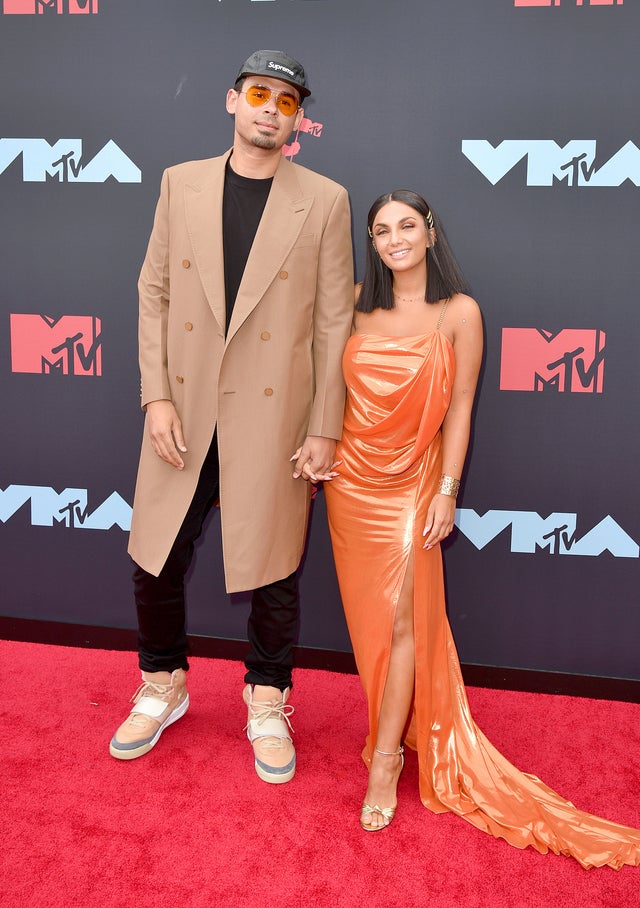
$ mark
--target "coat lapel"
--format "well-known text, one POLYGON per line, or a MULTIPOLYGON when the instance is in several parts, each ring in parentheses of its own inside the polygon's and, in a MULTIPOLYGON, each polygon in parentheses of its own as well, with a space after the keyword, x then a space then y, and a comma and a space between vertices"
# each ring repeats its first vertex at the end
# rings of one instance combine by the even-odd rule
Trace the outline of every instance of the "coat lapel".
POLYGON ((224 265, 222 235, 222 208, 225 164, 230 152, 211 160, 209 173, 204 180, 185 185, 184 197, 187 226, 193 249, 196 264, 207 300, 218 323, 223 331, 225 327, 225 304, 224 265))
POLYGON ((283 157, 278 166, 269 195, 246 265, 236 299, 227 338, 228 343, 259 302, 278 273, 301 231, 313 203, 313 197, 303 197, 295 172, 294 166, 283 157))

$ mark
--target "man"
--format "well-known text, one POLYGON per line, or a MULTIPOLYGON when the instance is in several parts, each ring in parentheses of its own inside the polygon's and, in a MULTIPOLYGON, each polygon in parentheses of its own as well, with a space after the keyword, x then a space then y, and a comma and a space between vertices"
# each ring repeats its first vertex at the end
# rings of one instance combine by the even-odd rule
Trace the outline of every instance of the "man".
POLYGON ((220 499, 226 590, 253 590, 243 698, 248 707, 247 734, 253 746, 256 772, 266 782, 279 783, 294 777, 295 757, 289 726, 292 655, 298 616, 296 573, 304 548, 309 500, 309 479, 331 479, 336 439, 340 438, 344 401, 341 355, 350 330, 353 304, 353 274, 348 196, 342 186, 286 160, 280 149, 304 116, 300 103, 310 92, 303 66, 282 51, 259 50, 246 60, 226 98, 226 109, 234 118, 234 147, 220 157, 178 165, 165 171, 151 238, 139 280, 141 395, 146 422, 134 504, 129 551, 135 563, 134 582, 139 628, 139 662, 144 683, 134 697, 134 709, 112 738, 109 752, 119 760, 139 757, 154 747, 164 729, 187 711, 184 578, 207 511, 220 499))

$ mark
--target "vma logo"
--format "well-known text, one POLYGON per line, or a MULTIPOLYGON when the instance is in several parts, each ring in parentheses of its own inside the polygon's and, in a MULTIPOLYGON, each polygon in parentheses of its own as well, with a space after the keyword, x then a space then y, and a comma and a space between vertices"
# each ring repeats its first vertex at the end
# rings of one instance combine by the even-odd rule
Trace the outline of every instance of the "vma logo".
POLYGON ((0 138, 0 175, 22 154, 23 182, 100 183, 112 178, 121 183, 140 183, 142 179, 141 171, 113 140, 109 140, 101 150, 89 161, 83 160, 83 143, 81 139, 61 139, 51 145, 44 139, 26 139, 0 138))
POLYGON ((504 140, 495 147, 487 140, 462 140, 461 151, 493 186, 526 157, 526 186, 550 186, 562 181, 569 187, 618 187, 628 179, 636 186, 640 186, 640 149, 630 140, 607 161, 596 167, 596 140, 570 140, 565 146, 560 146, 553 140, 504 140))
POLYGON ((132 508, 117 492, 113 492, 104 502, 90 512, 88 505, 88 494, 86 489, 66 489, 60 493, 49 487, 17 485, 10 485, 4 491, 0 488, 0 521, 5 523, 21 509, 26 503, 30 502, 31 526, 48 526, 61 525, 68 528, 108 530, 116 526, 125 531, 130 530, 132 508))
POLYGON ((51 15, 98 14, 98 0, 3 0, 3 11, 5 15, 51 15))
POLYGON ((93 316, 64 316, 57 318, 33 314, 10 314, 12 372, 66 375, 79 375, 102 376, 102 350, 101 320, 93 316))
MULTIPOLYGON (((565 5, 572 4, 576 6, 613 6, 623 5, 624 0, 585 0, 565 0, 565 5)), ((561 0, 514 0, 515 7, 548 7, 561 5, 561 0)))
POLYGON ((577 515, 569 513, 552 513, 545 519, 535 512, 496 510, 489 510, 481 517, 475 510, 461 508, 456 511, 455 523, 463 534, 480 550, 506 530, 511 529, 511 552, 535 554, 538 550, 544 550, 551 555, 570 555, 597 556, 608 550, 614 557, 639 558, 640 548, 637 543, 608 515, 593 528, 579 538, 577 532, 577 515))
POLYGON ((300 152, 301 148, 299 137, 300 133, 305 133, 315 137, 321 137, 323 124, 318 122, 314 122, 304 116, 296 133, 295 139, 289 145, 285 144, 282 148, 282 153, 291 160, 300 152))
POLYGON ((534 328, 503 328, 500 379, 500 391, 538 391, 602 393, 606 334, 598 329, 564 329, 556 333, 534 328))

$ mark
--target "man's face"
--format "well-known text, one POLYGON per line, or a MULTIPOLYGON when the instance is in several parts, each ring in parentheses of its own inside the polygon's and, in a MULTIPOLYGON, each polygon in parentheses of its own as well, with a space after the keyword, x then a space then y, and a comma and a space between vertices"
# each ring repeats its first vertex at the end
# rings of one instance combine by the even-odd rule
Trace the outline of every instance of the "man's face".
POLYGON ((295 88, 283 81, 265 76, 246 76, 240 92, 231 88, 227 94, 226 105, 227 111, 235 116, 235 129, 236 139, 256 147, 269 150, 279 149, 283 146, 293 130, 298 128, 304 112, 300 107, 294 115, 288 117, 278 106, 277 101, 279 93, 293 97, 297 103, 300 99, 295 88), (253 106, 248 102, 246 92, 253 87, 265 89, 272 94, 261 106, 253 106))

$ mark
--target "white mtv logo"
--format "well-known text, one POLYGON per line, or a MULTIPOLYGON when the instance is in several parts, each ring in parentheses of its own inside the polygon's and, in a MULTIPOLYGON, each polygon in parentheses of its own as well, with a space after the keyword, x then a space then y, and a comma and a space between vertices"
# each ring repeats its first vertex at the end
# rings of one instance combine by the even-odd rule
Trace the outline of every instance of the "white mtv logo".
POLYGON ((608 515, 582 537, 577 537, 577 515, 573 513, 563 513, 555 512, 544 518, 535 512, 496 510, 489 510, 481 517, 475 510, 462 508, 456 512, 455 523, 463 534, 479 549, 483 548, 507 528, 511 527, 511 552, 534 553, 539 549, 547 549, 550 554, 596 556, 608 551, 616 557, 638 558, 640 553, 639 545, 608 515))
POLYGON ((636 186, 640 186, 640 149, 630 140, 598 169, 595 165, 597 140, 571 140, 564 147, 552 140, 504 140, 495 147, 487 140, 462 140, 461 151, 494 186, 498 182, 523 159, 527 159, 527 186, 552 186, 554 181, 566 181, 567 185, 574 187, 607 187, 619 186, 628 179, 636 186))
POLYGON ((5 522, 30 500, 31 522, 32 526, 52 526, 57 523, 72 528, 107 530, 116 525, 126 531, 130 530, 132 507, 116 492, 111 493, 104 502, 89 513, 87 489, 68 488, 59 493, 49 487, 17 485, 10 485, 3 492, 0 488, 0 521, 5 522))
POLYGON ((51 146, 45 139, 27 139, 1 138, 0 143, 0 173, 2 173, 22 154, 23 180, 27 182, 45 182, 48 176, 61 182, 88 183, 101 183, 112 177, 122 183, 140 183, 142 179, 141 171, 113 140, 109 140, 101 150, 88 162, 83 162, 83 144, 81 139, 60 139, 51 146))

